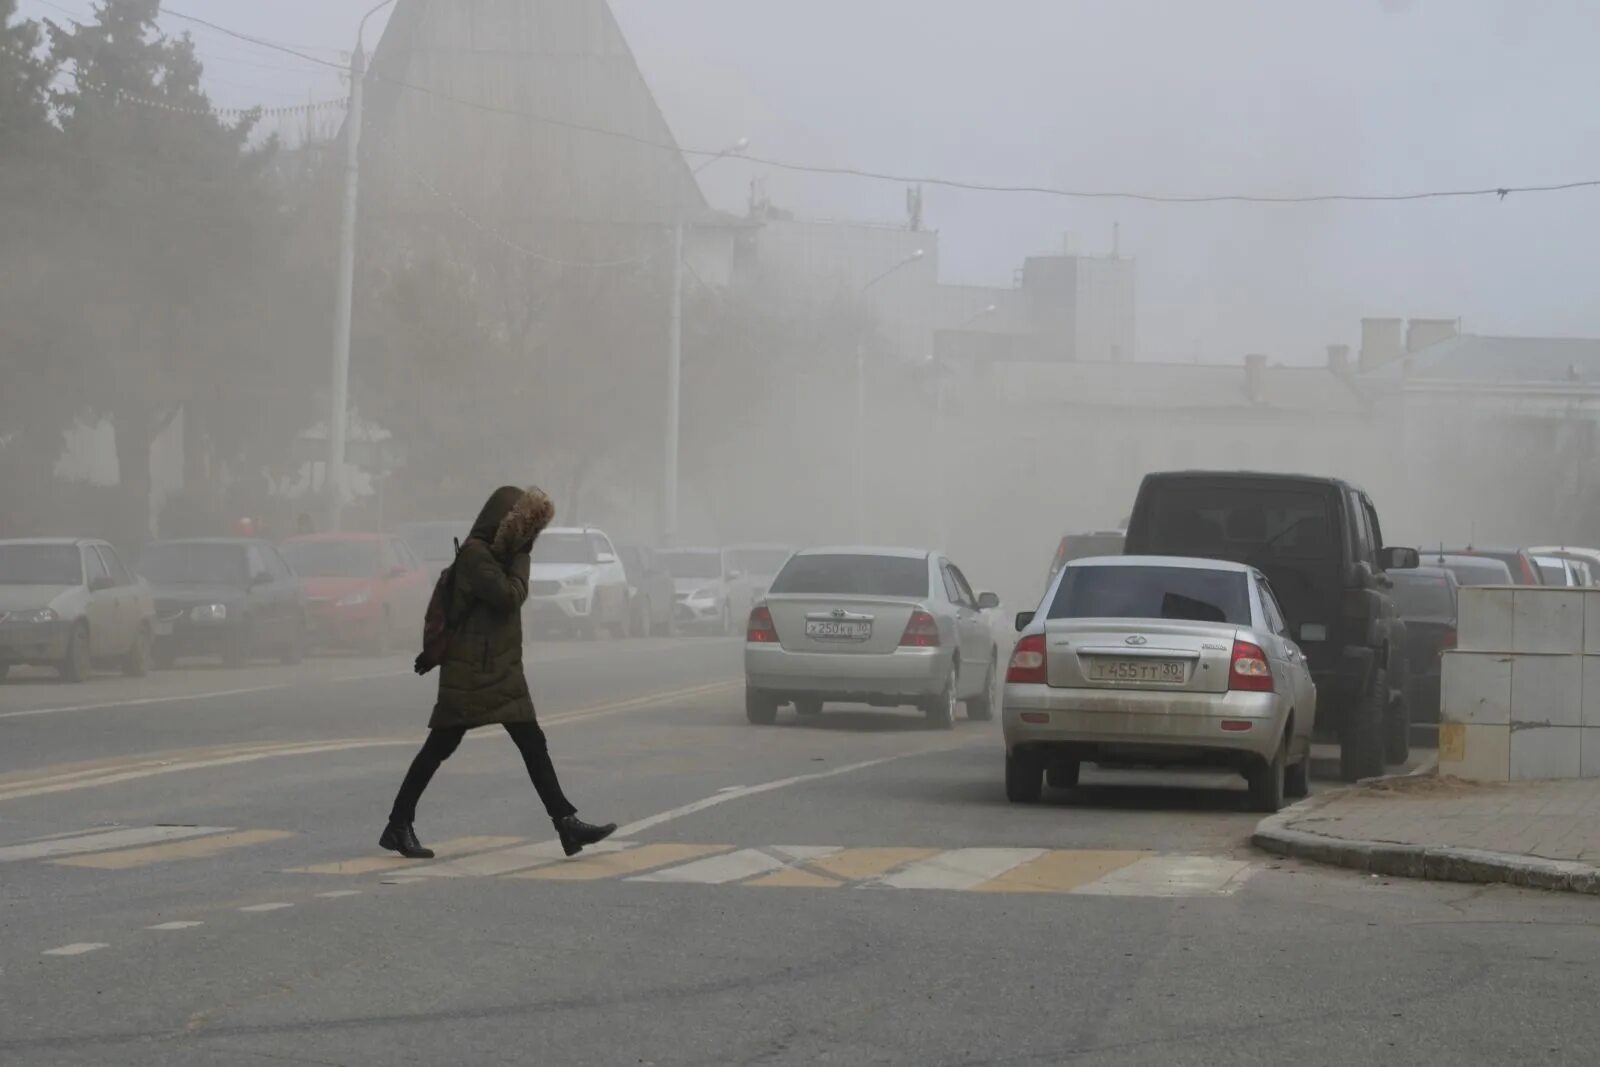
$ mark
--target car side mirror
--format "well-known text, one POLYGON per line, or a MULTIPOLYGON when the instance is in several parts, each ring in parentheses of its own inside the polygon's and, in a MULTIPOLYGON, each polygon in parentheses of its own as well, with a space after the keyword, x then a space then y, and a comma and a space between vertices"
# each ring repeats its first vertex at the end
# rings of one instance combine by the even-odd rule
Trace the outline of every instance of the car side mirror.
POLYGON ((1018 613, 1015 618, 1015 629, 1019 633, 1026 629, 1035 619, 1037 611, 1024 611, 1018 613))
POLYGON ((1420 554, 1418 550, 1408 547, 1385 547, 1380 554, 1384 570, 1401 570, 1414 569, 1420 566, 1420 554))
POLYGON ((99 576, 91 580, 88 585, 88 589, 92 592, 98 592, 115 588, 116 584, 115 580, 109 576, 99 576))
POLYGON ((991 610, 1000 607, 1000 600, 997 594, 990 592, 984 592, 979 594, 977 603, 980 610, 991 610))

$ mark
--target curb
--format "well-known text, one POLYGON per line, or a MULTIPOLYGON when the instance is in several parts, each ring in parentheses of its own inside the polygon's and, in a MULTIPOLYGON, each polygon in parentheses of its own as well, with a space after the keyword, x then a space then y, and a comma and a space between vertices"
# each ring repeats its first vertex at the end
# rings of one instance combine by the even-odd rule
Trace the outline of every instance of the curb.
MULTIPOLYGON (((1346 789, 1305 800, 1261 821, 1251 837, 1253 845, 1267 853, 1375 874, 1427 880, 1483 884, 1498 884, 1600 896, 1600 868, 1584 863, 1450 846, 1426 846, 1334 837, 1292 827, 1293 822, 1348 793, 1346 789)), ((1411 774, 1368 780, 1374 782, 1415 776, 1420 771, 1411 774)))

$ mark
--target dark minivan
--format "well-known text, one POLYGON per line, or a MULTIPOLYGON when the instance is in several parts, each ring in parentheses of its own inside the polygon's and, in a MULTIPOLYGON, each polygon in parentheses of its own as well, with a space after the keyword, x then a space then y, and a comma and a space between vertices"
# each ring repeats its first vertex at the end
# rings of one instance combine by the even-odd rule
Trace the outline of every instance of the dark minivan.
POLYGON ((1398 646, 1403 631, 1394 604, 1389 571, 1415 568, 1419 561, 1415 548, 1384 548, 1377 512, 1366 493, 1343 481, 1327 477, 1244 472, 1192 471, 1148 474, 1142 482, 1126 534, 1125 553, 1132 555, 1165 555, 1227 560, 1253 565, 1266 575, 1286 614, 1292 637, 1306 656, 1317 688, 1317 727, 1335 733, 1340 743, 1342 774, 1348 781, 1383 774, 1385 762, 1403 762, 1409 755, 1409 716, 1403 693, 1404 653, 1398 646))
POLYGON ((151 587, 162 634, 155 644, 154 657, 159 666, 171 666, 179 656, 218 655, 227 666, 237 666, 260 654, 292 664, 303 659, 307 636, 307 605, 301 581, 271 543, 253 539, 217 538, 158 541, 146 547, 137 569, 151 587))
POLYGON ((1414 570, 1399 571, 1392 575, 1397 610, 1405 624, 1405 645, 1407 697, 1413 721, 1435 723, 1439 721, 1442 653, 1456 646, 1458 611, 1458 579, 1451 570, 1440 567, 1421 567, 1414 570))

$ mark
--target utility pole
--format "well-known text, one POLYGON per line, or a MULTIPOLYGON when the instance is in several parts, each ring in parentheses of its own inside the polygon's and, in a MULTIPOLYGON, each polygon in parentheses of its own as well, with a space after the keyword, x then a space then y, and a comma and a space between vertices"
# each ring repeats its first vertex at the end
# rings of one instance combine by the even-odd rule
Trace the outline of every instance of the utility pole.
POLYGON ((668 373, 668 401, 663 502, 663 544, 670 547, 674 542, 678 527, 679 458, 681 404, 681 357, 684 254, 684 225, 681 212, 673 228, 673 250, 668 373))
POLYGON ((325 485, 329 493, 329 531, 340 531, 346 492, 346 443, 348 427, 349 362, 352 325, 353 281, 359 182, 359 147, 362 125, 363 84, 365 72, 364 50, 359 39, 350 66, 351 88, 350 107, 346 131, 346 159, 336 296, 336 312, 328 437, 329 447, 325 485))

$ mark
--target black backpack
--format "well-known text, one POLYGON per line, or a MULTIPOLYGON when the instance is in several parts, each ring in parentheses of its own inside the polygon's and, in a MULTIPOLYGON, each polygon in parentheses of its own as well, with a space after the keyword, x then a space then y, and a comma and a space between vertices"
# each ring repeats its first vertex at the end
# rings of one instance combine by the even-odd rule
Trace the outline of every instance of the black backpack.
POLYGON ((423 625, 422 648, 414 663, 414 672, 419 675, 425 675, 441 665, 448 652, 451 635, 465 620, 471 609, 470 604, 457 619, 451 620, 448 613, 453 600, 455 584, 455 566, 461 551, 460 539, 455 539, 456 560, 444 568, 436 583, 425 612, 423 625))

